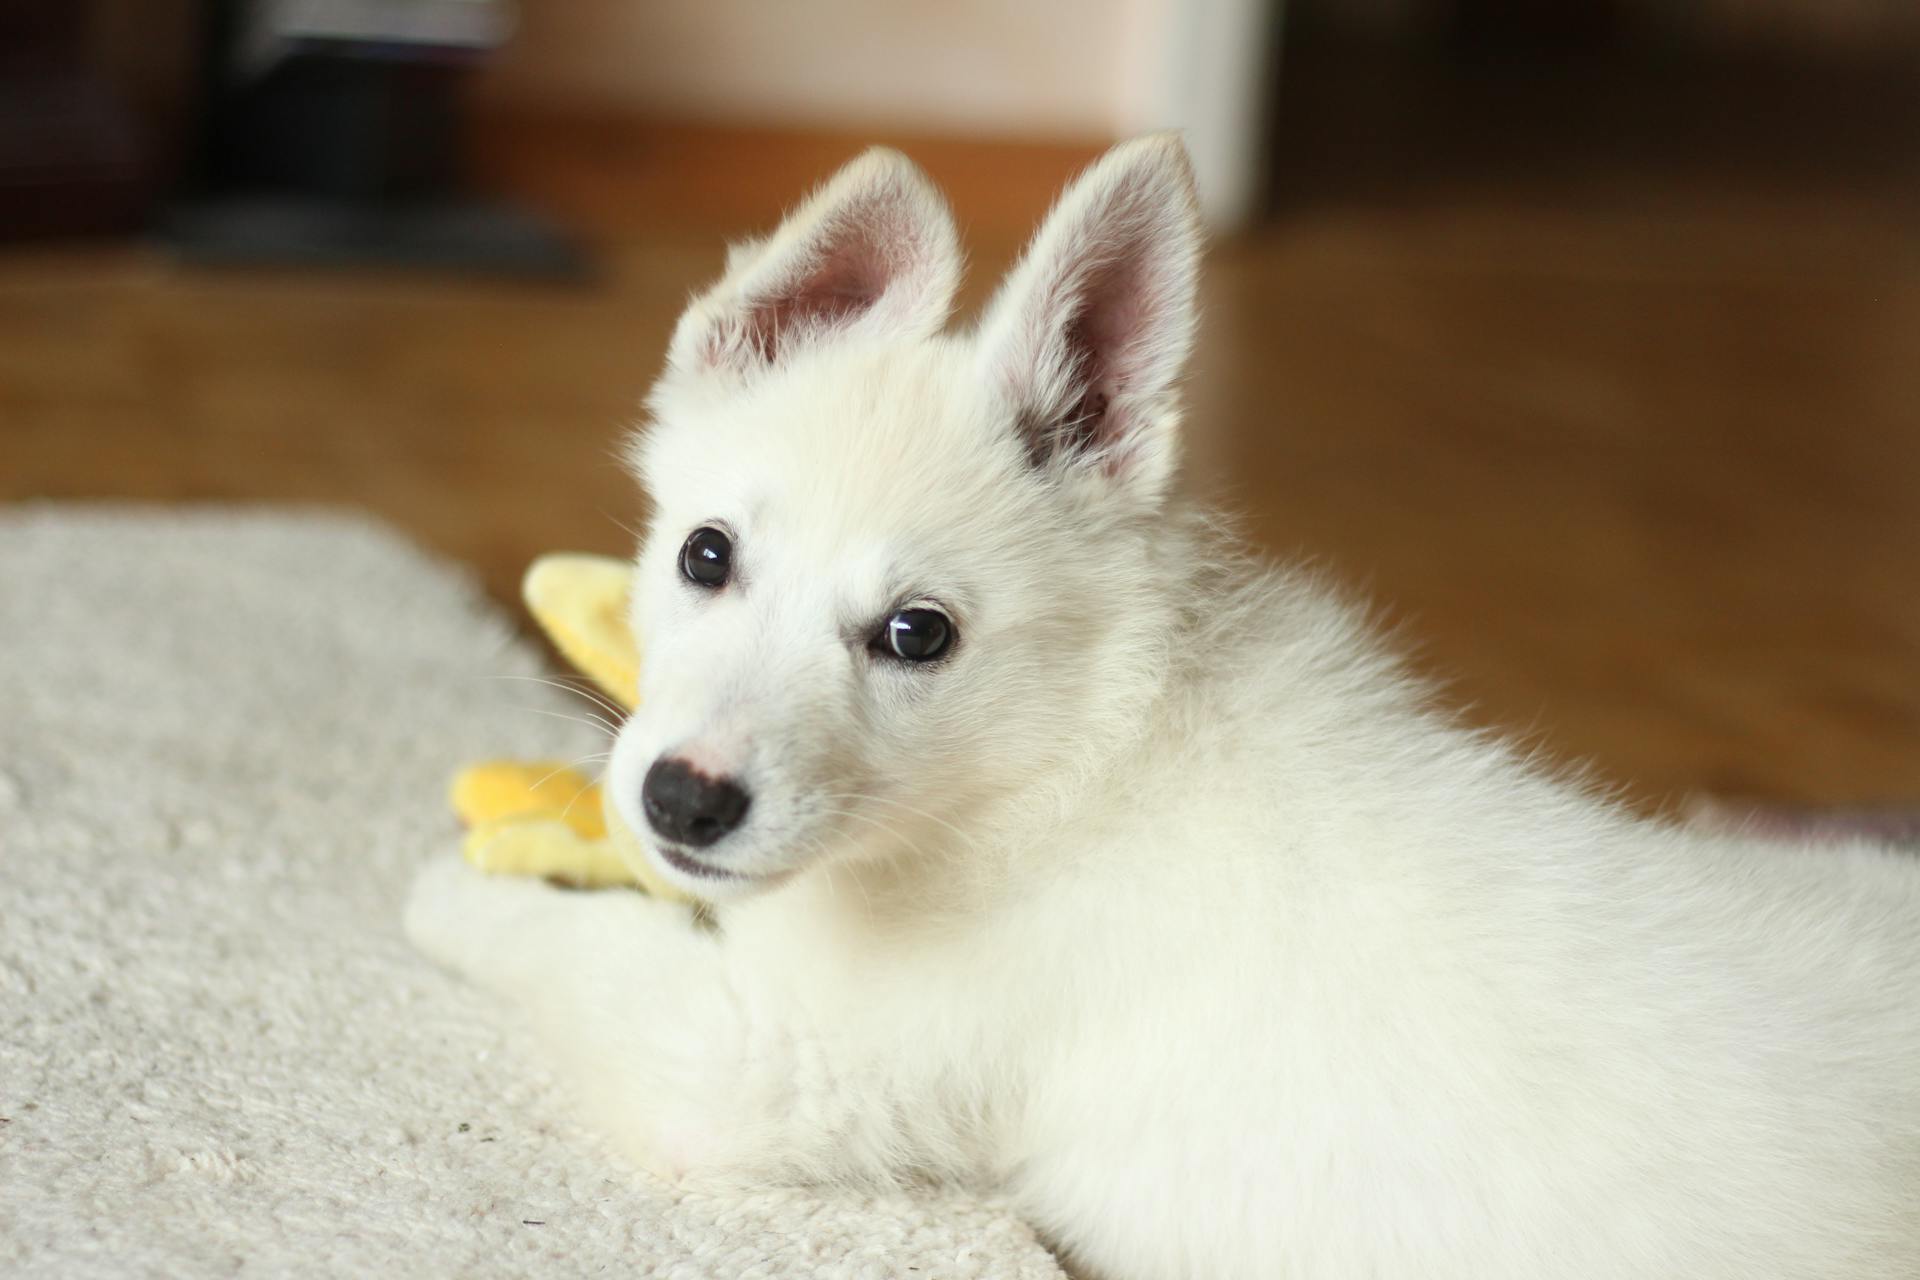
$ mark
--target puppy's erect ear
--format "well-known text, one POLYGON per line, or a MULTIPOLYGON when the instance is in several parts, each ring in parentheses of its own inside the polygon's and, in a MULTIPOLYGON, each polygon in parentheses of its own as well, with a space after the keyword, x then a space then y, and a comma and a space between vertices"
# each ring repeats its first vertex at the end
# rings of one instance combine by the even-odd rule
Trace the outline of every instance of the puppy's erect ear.
POLYGON ((897 152, 876 147, 848 164, 786 219, 770 237, 731 248, 724 277, 692 303, 678 324, 668 352, 671 364, 685 373, 712 370, 744 374, 776 363, 805 345, 850 332, 921 338, 939 330, 950 311, 961 265, 953 219, 943 199, 917 167, 897 152))
POLYGON ((977 340, 985 378, 1006 396, 1006 407, 1036 467, 1091 469, 1150 501, 1162 495, 1177 466, 1178 407, 1175 387, 1193 340, 1195 292, 1202 237, 1189 161, 1177 135, 1162 132, 1114 147, 1065 192, 985 315, 977 340))

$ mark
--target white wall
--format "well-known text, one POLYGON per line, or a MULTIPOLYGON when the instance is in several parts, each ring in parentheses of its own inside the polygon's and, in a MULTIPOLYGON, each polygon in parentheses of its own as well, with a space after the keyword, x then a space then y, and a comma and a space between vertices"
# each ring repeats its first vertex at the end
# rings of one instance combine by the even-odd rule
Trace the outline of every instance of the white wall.
POLYGON ((881 121, 905 130, 1082 138, 1111 135, 1124 115, 1130 85, 1122 53, 1140 43, 1131 37, 1171 0, 652 0, 522 0, 520 31, 489 80, 492 96, 560 105, 640 109, 695 119, 862 127, 881 121))
POLYGON ((1113 139, 1164 126, 1187 129, 1199 169, 1203 199, 1218 226, 1237 223, 1252 197, 1269 26, 1278 0, 521 0, 520 29, 484 78, 483 94, 493 102, 596 111, 633 111, 694 120, 1080 141, 1113 139))

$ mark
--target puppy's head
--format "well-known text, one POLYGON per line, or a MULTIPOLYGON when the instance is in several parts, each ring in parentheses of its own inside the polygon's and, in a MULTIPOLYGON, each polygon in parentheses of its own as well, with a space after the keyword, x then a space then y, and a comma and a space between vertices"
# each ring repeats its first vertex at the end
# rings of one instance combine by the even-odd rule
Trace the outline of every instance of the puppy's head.
POLYGON ((619 736, 607 786, 665 874, 701 897, 724 900, 836 859, 965 856, 971 820, 1085 769, 1153 678, 1164 572, 1155 539, 1176 465, 1176 381, 1190 344, 1200 236, 1187 161, 1177 140, 1157 135, 1117 147, 1070 187, 972 334, 942 334, 961 268, 954 227, 942 199, 903 156, 876 150, 851 163, 766 240, 735 248, 724 276, 682 317, 632 457, 655 506, 633 585, 634 625, 644 644, 641 705, 619 736))

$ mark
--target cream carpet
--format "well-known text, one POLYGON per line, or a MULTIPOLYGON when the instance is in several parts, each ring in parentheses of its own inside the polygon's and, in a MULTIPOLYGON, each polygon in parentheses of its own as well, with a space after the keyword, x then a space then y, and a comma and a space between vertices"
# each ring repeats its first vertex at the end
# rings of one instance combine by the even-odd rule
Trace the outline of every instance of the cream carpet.
POLYGON ((575 710, 540 686, 490 676, 538 672, 538 660, 461 575, 357 517, 265 512, 33 507, 0 511, 0 1276, 647 1275, 682 1277, 1057 1277, 1053 1260, 1002 1207, 953 1195, 863 1197, 790 1191, 724 1200, 679 1192, 621 1168, 574 1119, 532 1040, 491 1003, 415 957, 398 932, 399 905, 413 866, 456 839, 442 796, 449 770, 469 757, 596 751, 593 734, 540 712, 575 710))

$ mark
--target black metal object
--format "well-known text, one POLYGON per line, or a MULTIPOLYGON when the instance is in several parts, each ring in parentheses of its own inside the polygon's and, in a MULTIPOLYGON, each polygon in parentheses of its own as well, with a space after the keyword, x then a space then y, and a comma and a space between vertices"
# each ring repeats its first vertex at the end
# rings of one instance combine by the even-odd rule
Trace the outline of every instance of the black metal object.
POLYGON ((585 257, 571 240, 539 217, 472 194, 467 183, 462 92, 480 52, 426 43, 301 39, 261 74, 244 71, 236 54, 246 0, 219 0, 208 7, 203 62, 204 104, 190 190, 163 220, 163 238, 185 259, 203 263, 421 266, 555 276, 580 275, 585 257))

